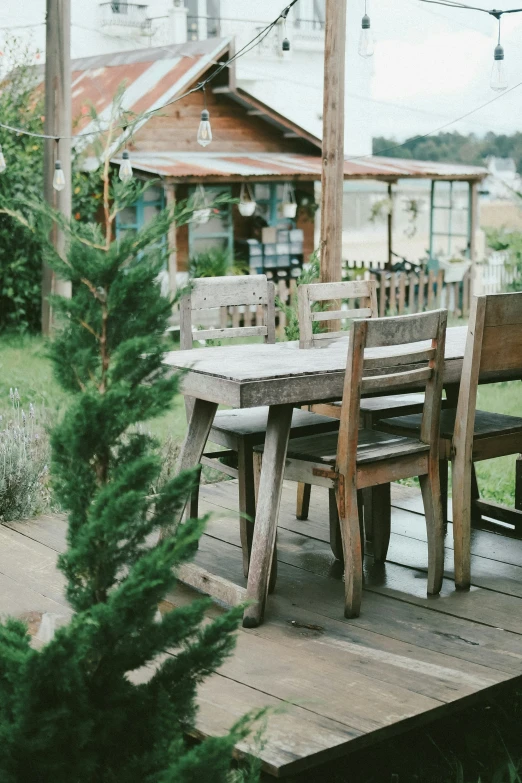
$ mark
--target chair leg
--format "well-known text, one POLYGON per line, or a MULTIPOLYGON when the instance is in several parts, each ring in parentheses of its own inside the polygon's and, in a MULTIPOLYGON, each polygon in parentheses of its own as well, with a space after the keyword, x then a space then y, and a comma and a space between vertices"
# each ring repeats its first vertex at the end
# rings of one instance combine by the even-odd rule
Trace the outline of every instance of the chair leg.
MULTIPOLYGON (((192 519, 197 519, 199 515, 199 495, 202 471, 202 467, 200 464, 197 469, 196 478, 196 483, 192 491, 190 499, 185 509, 184 516, 185 520, 192 519)), ((196 546, 199 548, 199 541, 196 546)))
POLYGON ((254 458, 251 445, 243 440, 238 447, 238 467, 240 530, 240 535, 243 558, 243 571, 247 579, 252 545, 256 503, 254 468, 254 458))
POLYGON ((344 558, 343 551, 342 538, 335 489, 329 489, 329 519, 330 541, 331 550, 337 560, 342 562, 344 558))
POLYGON ((299 520, 308 520, 309 512, 311 489, 311 485, 300 482, 298 485, 297 494, 296 517, 299 520))
POLYGON ((445 533, 447 531, 448 521, 448 484, 449 464, 447 460, 440 460, 439 463, 440 487, 443 521, 445 533))
MULTIPOLYGON (((329 510, 330 532, 330 543, 332 552, 336 558, 344 565, 344 556, 340 521, 338 512, 336 494, 334 488, 329 491, 329 510)), ((364 559, 365 549, 364 522, 363 516, 364 512, 363 490, 358 490, 357 497, 362 558, 364 559)))
POLYGON ((470 510, 471 516, 471 522, 480 527, 482 516, 480 511, 474 502, 480 499, 480 494, 476 472, 475 465, 471 464, 471 480, 470 484, 471 496, 471 506, 470 510))
POLYGON ((522 454, 519 454, 516 461, 515 470, 515 507, 517 511, 522 511, 522 454))
POLYGON ((375 562, 382 563, 386 561, 387 554, 389 546, 391 530, 391 485, 388 483, 372 487, 373 521, 373 552, 375 562))
POLYGON ((344 614, 346 618, 353 618, 359 616, 362 596, 362 546, 356 486, 352 482, 348 487, 345 481, 340 480, 338 488, 338 503, 344 555, 345 591, 345 605, 344 614))
POLYGON ((454 556, 455 570, 455 585, 457 589, 469 589, 471 580, 470 552, 471 530, 471 517, 472 495, 471 491, 472 475, 472 463, 467 461, 465 456, 457 453, 452 463, 452 491, 453 513, 454 556))
POLYGON ((364 524, 366 541, 371 542, 373 537, 373 517, 374 503, 373 488, 370 487, 359 491, 361 492, 363 500, 364 512, 364 524))
POLYGON ((428 581, 427 590, 428 594, 433 595, 439 594, 442 586, 444 567, 444 530, 440 488, 439 462, 434 460, 430 465, 429 474, 419 477, 420 481, 426 520, 428 544, 428 581))
MULTIPOLYGON (((257 504, 262 464, 262 454, 258 453, 253 453, 253 460, 254 485, 255 497, 255 503, 257 507, 257 504)), ((268 594, 272 594, 275 590, 277 578, 277 531, 276 536, 268 586, 268 594)), ((253 525, 252 527, 252 534, 253 532, 253 525)))

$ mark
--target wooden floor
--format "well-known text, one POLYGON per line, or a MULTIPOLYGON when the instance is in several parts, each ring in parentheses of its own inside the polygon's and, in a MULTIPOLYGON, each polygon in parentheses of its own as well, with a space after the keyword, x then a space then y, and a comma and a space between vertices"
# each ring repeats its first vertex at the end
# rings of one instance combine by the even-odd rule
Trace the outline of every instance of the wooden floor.
MULTIPOLYGON (((473 587, 469 593, 455 593, 452 581, 451 525, 447 543, 447 578, 440 598, 425 598, 427 552, 421 500, 418 491, 397 486, 393 490, 393 532, 387 565, 375 567, 370 553, 366 556, 365 585, 361 617, 344 621, 342 577, 327 542, 327 491, 313 488, 309 522, 297 521, 294 514, 295 484, 284 487, 278 538, 278 580, 276 592, 269 600, 265 624, 256 630, 241 630, 235 655, 200 689, 198 731, 203 735, 224 733, 234 721, 253 708, 272 707, 261 744, 255 741, 248 748, 262 759, 265 772, 275 776, 294 775, 443 716, 487 696, 502 683, 522 676, 522 541, 482 531, 473 532, 473 587)), ((65 547, 65 521, 57 517, 42 517, 37 520, 0 527, 0 612, 25 617, 37 635, 43 612, 55 614, 65 623, 70 613, 63 595, 64 579, 55 567, 56 555, 65 547)), ((201 512, 213 512, 195 562, 243 586, 237 517, 237 484, 232 481, 202 487, 201 512)), ((193 592, 181 585, 165 605, 166 609, 193 599, 193 592)), ((343 769, 349 772, 349 757, 343 769)))

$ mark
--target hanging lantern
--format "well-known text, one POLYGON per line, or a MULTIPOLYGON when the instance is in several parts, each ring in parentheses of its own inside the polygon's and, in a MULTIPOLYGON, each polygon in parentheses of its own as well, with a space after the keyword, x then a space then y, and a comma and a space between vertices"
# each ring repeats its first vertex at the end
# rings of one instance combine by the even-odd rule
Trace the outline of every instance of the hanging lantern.
POLYGON ((200 184, 194 200, 198 208, 193 212, 193 221, 201 225, 209 222, 212 211, 208 204, 205 191, 202 185, 200 184))
POLYGON ((297 204, 293 187, 290 183, 285 183, 284 187, 282 208, 283 216, 284 218, 295 219, 297 212, 297 204))
POLYGON ((251 217, 255 212, 257 205, 247 184, 243 183, 241 187, 240 200, 238 205, 238 209, 240 213, 243 217, 251 217))

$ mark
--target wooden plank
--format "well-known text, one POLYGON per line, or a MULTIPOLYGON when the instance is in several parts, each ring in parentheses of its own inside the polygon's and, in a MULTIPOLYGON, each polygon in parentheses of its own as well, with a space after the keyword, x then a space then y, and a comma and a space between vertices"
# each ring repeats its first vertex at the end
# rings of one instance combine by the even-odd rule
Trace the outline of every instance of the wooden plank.
POLYGON ((420 315, 409 315, 396 318, 375 319, 369 322, 369 328, 367 348, 380 347, 388 347, 401 344, 405 345, 433 339, 436 337, 439 323, 439 310, 420 315))
POLYGON ((414 350, 406 354, 375 358, 369 358, 365 357, 364 362, 364 370, 380 369, 386 367, 426 362, 425 363, 432 361, 435 357, 435 349, 430 348, 414 350))
POLYGON ((312 312, 311 315, 312 321, 326 321, 330 319, 343 319, 364 318, 368 318, 372 316, 372 312, 371 308, 358 308, 360 309, 344 310, 342 309, 334 311, 330 311, 312 312))
POLYGON ((306 288, 310 302, 326 301, 345 300, 357 298, 371 299, 373 291, 376 287, 373 281, 356 280, 352 281, 323 283, 315 283, 307 285, 306 288))
POLYGON ((243 327, 237 326, 232 328, 224 328, 199 330, 193 333, 193 338, 198 340, 217 339, 221 339, 244 338, 256 336, 267 336, 268 331, 266 326, 252 327, 243 327))
POLYGON ((200 278, 193 281, 190 294, 192 310, 208 309, 218 306, 227 307, 239 305, 265 305, 268 299, 267 290, 267 279, 265 275, 248 275, 244 276, 235 276, 208 278, 200 278))
POLYGON ((403 315, 405 310, 406 286, 406 273, 399 273, 399 290, 398 307, 398 311, 399 315, 403 315))
POLYGON ((409 295, 408 299, 409 305, 409 314, 414 314, 418 311, 415 305, 415 288, 417 280, 416 275, 412 272, 410 272, 409 277, 409 295))
POLYGON ((480 511, 482 515, 491 517, 498 520, 505 522, 513 526, 517 532, 522 533, 522 511, 510 508, 498 503, 492 501, 480 500, 473 501, 480 511))
POLYGON ((389 388, 397 389, 408 385, 418 387, 422 387, 429 381, 433 374, 433 370, 430 367, 418 369, 406 370, 403 372, 383 376, 367 377, 363 379, 361 389, 363 394, 368 394, 372 392, 381 391, 385 392, 389 388))
POLYGON ((245 602, 246 598, 246 588, 239 586, 227 579, 215 575, 193 563, 188 563, 180 566, 177 572, 179 578, 181 582, 222 602, 230 606, 237 606, 245 602))

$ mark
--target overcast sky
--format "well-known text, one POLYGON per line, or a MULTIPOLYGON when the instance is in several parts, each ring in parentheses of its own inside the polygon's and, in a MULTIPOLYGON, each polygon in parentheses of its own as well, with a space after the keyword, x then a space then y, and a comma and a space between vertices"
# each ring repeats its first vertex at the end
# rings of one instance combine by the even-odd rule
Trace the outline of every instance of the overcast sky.
MULTIPOLYGON (((399 138, 428 132, 488 102, 498 94, 491 90, 489 83, 498 27, 494 18, 477 11, 453 9, 414 0, 371 0, 371 17, 376 43, 370 101, 365 101, 371 106, 372 126, 375 134, 395 136, 399 138)), ((447 129, 482 134, 489 130, 499 133, 509 133, 522 129, 522 85, 462 121, 451 125, 447 129)), ((522 13, 503 16, 502 24, 502 40, 505 50, 505 62, 510 88, 522 81, 522 13)), ((520 0, 498 0, 498 7, 505 9, 522 7, 520 0)), ((473 4, 486 8, 497 7, 485 0, 474 0, 473 4)), ((350 15, 354 13, 354 5, 363 6, 362 0, 347 0, 351 4, 350 15)), ((348 84, 347 91, 360 95, 359 91, 348 84)))

